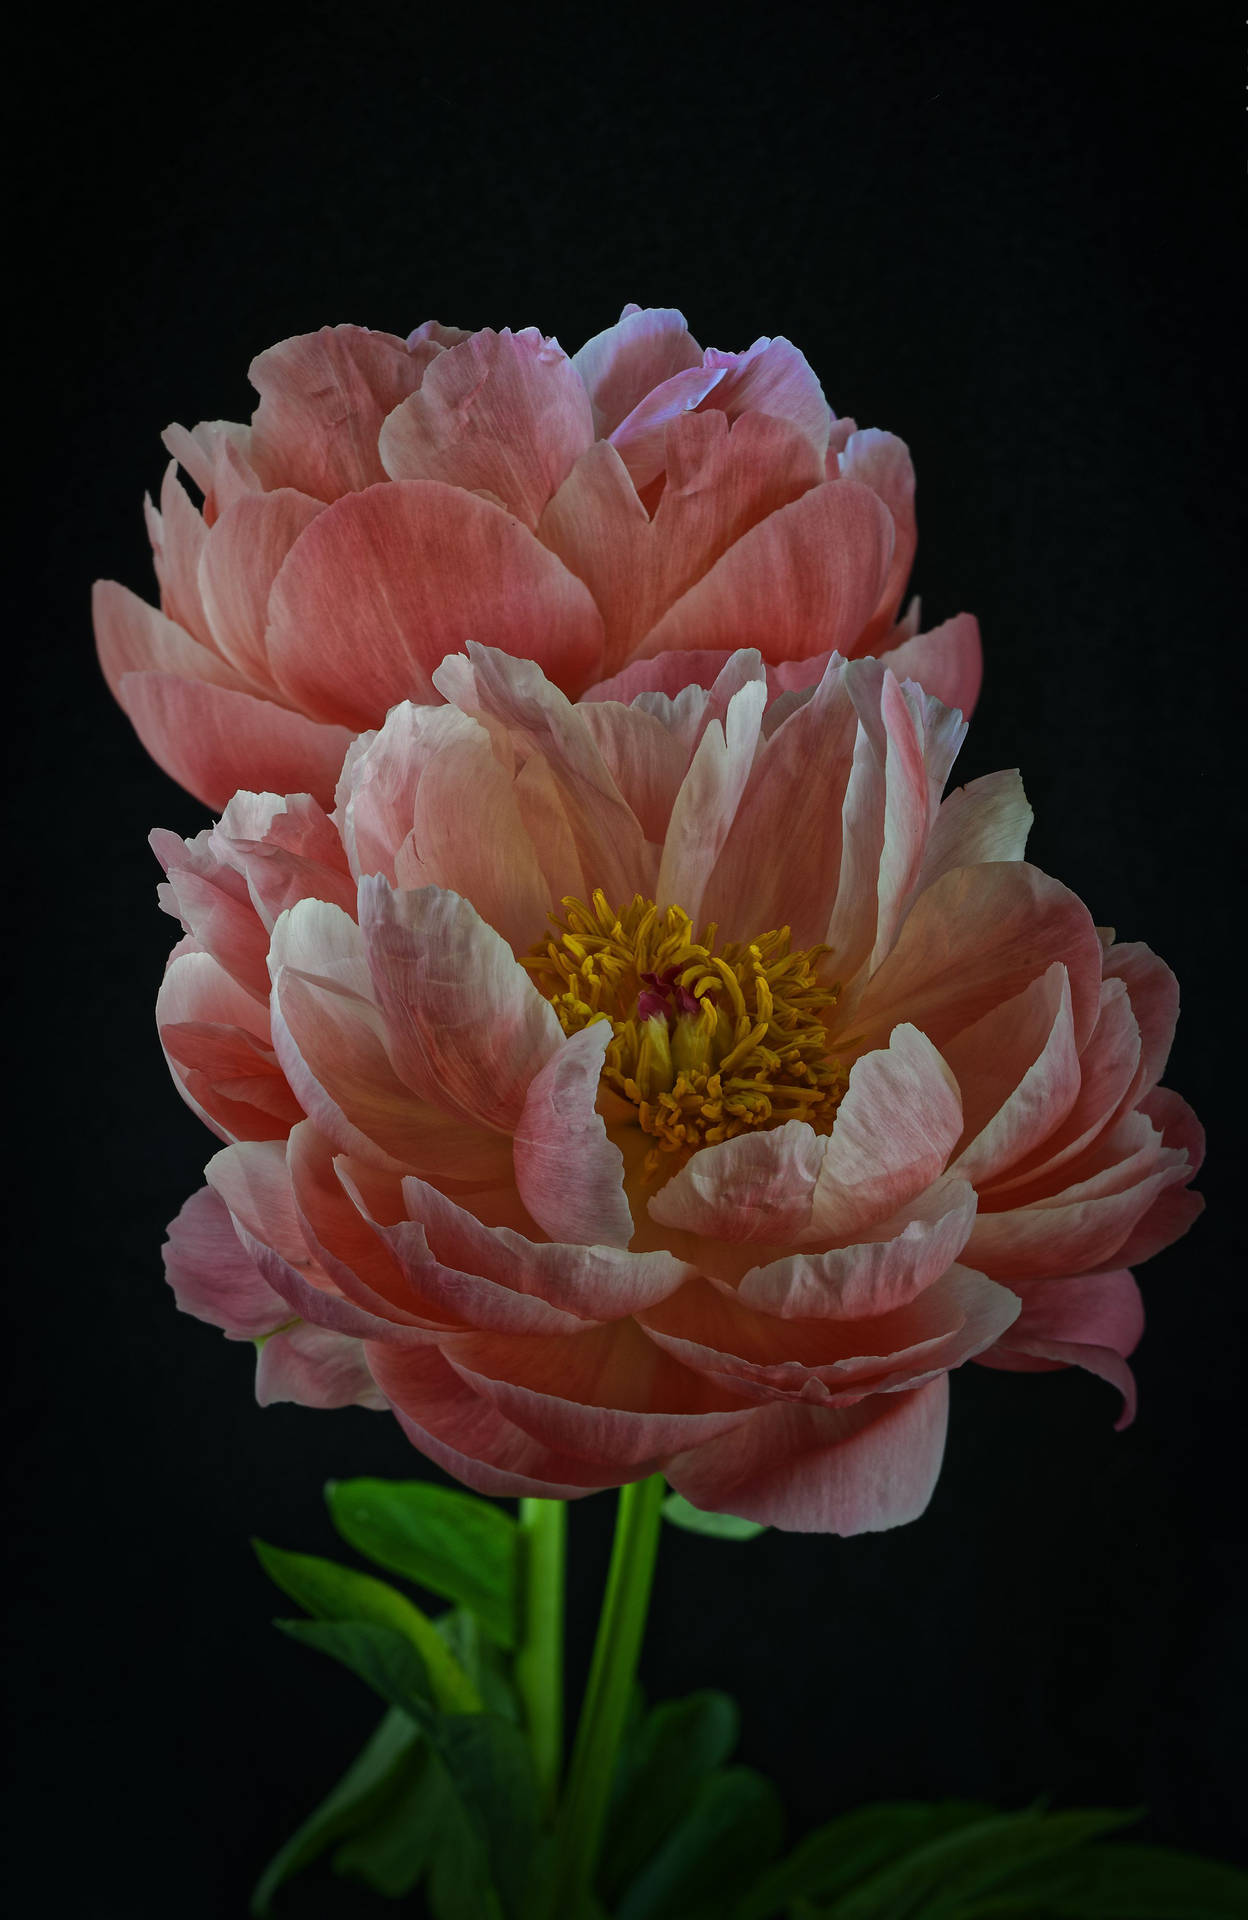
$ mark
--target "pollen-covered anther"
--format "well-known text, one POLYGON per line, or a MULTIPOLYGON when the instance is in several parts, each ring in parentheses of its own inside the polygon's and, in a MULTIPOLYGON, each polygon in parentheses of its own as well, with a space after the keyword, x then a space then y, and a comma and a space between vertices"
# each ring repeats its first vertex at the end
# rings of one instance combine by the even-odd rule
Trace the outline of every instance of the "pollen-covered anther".
POLYGON ((663 1154, 683 1154, 747 1131, 802 1118, 819 1131, 829 1131, 848 1078, 829 1052, 824 1015, 839 991, 819 978, 826 947, 791 952, 789 928, 773 929, 746 943, 717 944, 718 927, 711 923, 697 938, 690 917, 677 905, 662 910, 640 895, 617 911, 598 890, 589 904, 567 896, 562 917, 551 915, 554 932, 523 961, 569 1034, 605 1019, 612 1027, 601 1078, 604 1090, 635 1110, 636 1123, 657 1142, 645 1162, 648 1174, 658 1170, 663 1154))

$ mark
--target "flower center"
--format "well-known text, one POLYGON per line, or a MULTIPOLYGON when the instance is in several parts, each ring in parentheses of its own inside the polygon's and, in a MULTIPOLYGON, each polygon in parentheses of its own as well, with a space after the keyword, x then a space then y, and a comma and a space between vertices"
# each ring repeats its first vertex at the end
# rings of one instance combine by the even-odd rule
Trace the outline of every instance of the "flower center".
POLYGON ((717 951, 717 926, 709 925, 698 940, 688 914, 676 905, 663 909, 639 895, 618 912, 598 890, 589 906, 571 895, 562 901, 563 915, 550 915, 554 932, 522 961, 570 1034, 604 1020, 613 1028, 602 1073, 602 1087, 626 1103, 639 1127, 657 1142, 644 1163, 648 1177, 659 1169, 662 1153, 686 1153, 744 1132, 800 1119, 829 1132, 847 1081, 845 1070, 829 1055, 824 1013, 836 1002, 838 989, 821 983, 816 972, 826 946, 792 952, 788 927, 771 930, 744 944, 725 944, 717 951))

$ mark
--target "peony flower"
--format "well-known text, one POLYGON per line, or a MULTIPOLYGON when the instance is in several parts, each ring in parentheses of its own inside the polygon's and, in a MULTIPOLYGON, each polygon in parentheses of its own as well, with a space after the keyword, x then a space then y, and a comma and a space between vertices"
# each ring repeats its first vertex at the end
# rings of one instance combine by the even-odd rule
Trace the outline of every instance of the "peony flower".
POLYGON ((1022 859, 1030 813, 1016 773, 993 774, 940 799, 965 723, 877 660, 830 661, 816 688, 771 703, 758 654, 737 653, 709 688, 573 706, 534 665, 473 645, 435 671, 442 707, 401 705, 347 754, 332 818, 308 797, 239 794, 218 824, 189 842, 157 835, 170 907, 186 927, 160 992, 160 1033, 180 1088, 227 1143, 170 1233, 168 1272, 181 1306, 238 1337, 261 1337, 260 1397, 390 1405, 417 1447, 476 1489, 571 1496, 661 1470, 693 1503, 796 1529, 850 1533, 909 1520, 926 1505, 940 1464, 950 1372, 971 1358, 1013 1369, 1083 1365, 1129 1394, 1140 1303, 1128 1266, 1181 1234, 1200 1206, 1186 1188, 1200 1158, 1199 1130, 1183 1101, 1158 1087, 1177 1011, 1173 976, 1145 947, 1113 944, 1070 891, 1022 859))
POLYGON ((114 581, 96 586, 95 627, 103 672, 146 746, 163 768, 214 808, 239 788, 305 789, 328 804, 350 735, 379 724, 399 700, 437 701, 434 668, 472 639, 533 660, 573 699, 628 670, 668 692, 717 667, 740 645, 760 649, 776 690, 814 683, 831 653, 877 654, 969 713, 981 676, 977 624, 965 614, 920 636, 917 605, 897 619, 915 547, 912 463, 900 439, 833 416, 806 360, 786 339, 761 339, 743 354, 700 349, 677 311, 630 308, 571 358, 536 330, 468 333, 427 323, 405 340, 347 325, 289 339, 258 356, 249 371, 261 399, 250 426, 215 421, 164 435, 174 460, 147 518, 160 588, 160 613, 114 581), (201 514, 175 477, 179 463, 204 495, 201 514))

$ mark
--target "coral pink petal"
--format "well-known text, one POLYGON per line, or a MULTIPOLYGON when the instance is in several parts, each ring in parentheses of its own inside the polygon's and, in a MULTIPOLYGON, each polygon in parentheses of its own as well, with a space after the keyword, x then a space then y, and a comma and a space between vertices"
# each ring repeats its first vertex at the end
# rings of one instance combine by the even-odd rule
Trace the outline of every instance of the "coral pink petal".
POLYGON ((272 679, 264 640, 272 584, 293 542, 325 508, 323 503, 288 487, 269 492, 244 495, 216 519, 199 559, 198 586, 209 631, 218 650, 245 677, 262 687, 272 679))
POLYGON ((891 559, 894 529, 887 510, 873 492, 848 481, 820 484, 749 529, 670 609, 644 637, 638 652, 648 656, 672 649, 757 646, 767 661, 779 661, 833 649, 849 651, 878 600, 891 559))
POLYGON ((259 1406, 290 1402, 311 1408, 332 1409, 355 1404, 382 1411, 388 1405, 369 1372, 363 1344, 357 1339, 303 1323, 268 1338, 257 1357, 256 1396, 259 1406))
POLYGON ((1139 1026, 1143 1053, 1143 1078, 1141 1092, 1146 1092, 1156 1085, 1165 1069, 1178 1017, 1179 1003, 1178 983, 1169 967, 1145 945, 1137 942, 1112 945, 1104 958, 1105 977, 1122 979, 1130 996, 1132 1011, 1139 1026))
POLYGON ((1090 916, 1076 894, 1026 863, 1002 863, 950 870, 920 895, 902 926, 895 946, 869 983, 854 1013, 854 1029, 872 1038, 890 1031, 896 1019, 912 1021, 941 1046, 1004 1000, 1017 994, 1056 960, 1069 972, 1076 1043, 1082 1047, 1095 1024, 1099 1003, 1102 949, 1090 916))
POLYGON ((1203 1197, 1190 1191, 1184 1182, 1194 1176, 1204 1161, 1205 1133, 1188 1103, 1168 1088, 1155 1088, 1141 1104, 1142 1110, 1162 1133, 1163 1147, 1185 1154, 1188 1170, 1183 1182, 1165 1188, 1134 1227, 1114 1258, 1124 1265, 1141 1263, 1180 1238, 1200 1215, 1205 1205, 1203 1197))
POLYGON ((966 1249, 966 1260, 1005 1284, 1044 1279, 1055 1273, 1081 1271, 1141 1258, 1128 1237, 1141 1224, 1164 1191, 1187 1177, 1182 1167, 1164 1163, 1149 1173, 1127 1173, 1121 1190, 1071 1197, 1064 1194, 1046 1203, 979 1214, 966 1249))
MULTIPOLYGON (((710 877, 730 835, 754 763, 766 701, 766 685, 760 673, 731 697, 722 727, 717 721, 706 728, 673 803, 665 837, 655 898, 660 902, 678 902, 698 926, 705 922, 704 897, 710 877)), ((744 926, 739 931, 750 937, 744 926)))
POLYGON ((325 804, 331 802, 339 769, 351 736, 344 727, 319 724, 300 714, 241 692, 164 672, 126 673, 118 696, 146 749, 163 769, 206 805, 220 811, 239 787, 264 788, 277 792, 308 792, 325 804))
POLYGON ((394 889, 379 875, 360 881, 359 920, 391 1061, 401 1078, 422 1099, 441 1104, 482 1125, 512 1132, 520 1119, 531 1084, 564 1043, 558 1019, 506 942, 461 895, 434 886, 412 891, 394 889))
POLYGON ((804 1122, 792 1120, 765 1132, 744 1132, 729 1140, 700 1150, 648 1201, 649 1217, 660 1225, 710 1240, 780 1246, 809 1229, 814 1192, 828 1143, 804 1122))
POLYGON ((204 496, 203 520, 206 526, 211 527, 219 515, 245 493, 262 491, 261 482, 251 465, 249 456, 251 428, 233 421, 200 422, 191 431, 174 422, 162 433, 162 440, 169 453, 199 487, 204 496))
POLYGON ((240 1243, 228 1207, 209 1186, 194 1192, 171 1223, 162 1252, 166 1277, 180 1310, 223 1330, 228 1338, 240 1340, 265 1336, 290 1320, 289 1305, 267 1283, 240 1243))
POLYGON ((470 1387, 435 1349, 400 1350, 389 1346, 369 1346, 367 1355, 372 1373, 412 1443, 441 1468, 475 1490, 492 1497, 537 1497, 572 1499, 638 1475, 593 1468, 572 1455, 546 1447, 504 1417, 497 1407, 470 1387))
POLYGON ((841 477, 867 486, 881 498, 893 518, 896 534, 891 563, 875 613, 859 642, 862 651, 872 651, 888 633, 903 596, 913 562, 917 539, 914 501, 915 479, 913 466, 907 445, 894 435, 874 428, 853 432, 838 459, 841 477))
POLYGON ((170 619, 116 581, 96 581, 92 597, 92 611, 98 655, 105 678, 115 698, 125 705, 120 683, 125 675, 144 672, 167 673, 236 690, 244 685, 235 669, 170 619))
POLYGON ((441 1344, 444 1356, 473 1389, 491 1399, 504 1416, 548 1446, 596 1463, 630 1469, 655 1466, 667 1455, 729 1430, 749 1413, 749 1404, 731 1391, 714 1387, 664 1354, 627 1319, 610 1327, 592 1328, 574 1335, 517 1340, 495 1335, 454 1336, 441 1344))
POLYGON ((1041 1370, 1056 1365, 1077 1365, 1114 1385, 1124 1398, 1117 1426, 1121 1430, 1133 1421, 1136 1404, 1135 1380, 1125 1360, 1138 1343, 1144 1328, 1144 1310, 1132 1273, 1119 1269, 1095 1275, 1044 1281, 1020 1287, 1023 1301, 1022 1314, 997 1347, 978 1357, 981 1363, 1002 1370, 1022 1371, 1041 1370))
POLYGON ((675 309, 633 309, 612 327, 591 338, 572 356, 572 363, 589 393, 597 436, 604 439, 618 427, 650 391, 686 369, 701 368, 704 356, 688 331, 684 316, 675 309))
POLYGON ((586 1246, 627 1247, 633 1235, 633 1220, 623 1188, 623 1161, 619 1149, 610 1141, 596 1105, 604 1052, 611 1035, 610 1023, 598 1022, 566 1039, 530 1084, 523 1112, 516 1126, 513 1147, 516 1188, 533 1218, 553 1240, 586 1246))
POLYGON ((618 673, 589 687, 581 697, 581 702, 611 701, 629 704, 642 694, 653 692, 674 698, 690 685, 709 688, 732 656, 730 650, 714 648, 671 652, 631 662, 618 673))
POLYGON ((248 374, 261 399, 252 422, 249 458, 267 491, 289 486, 326 503, 386 478, 378 450, 378 437, 385 417, 420 384, 426 357, 410 353, 403 341, 391 335, 345 324, 286 339, 255 358, 248 374))
POLYGON ((923 686, 924 690, 970 718, 977 703, 984 674, 979 624, 973 615, 960 614, 927 632, 918 634, 879 654, 882 663, 893 671, 899 680, 913 679, 923 686))
POLYGON ((355 730, 375 723, 400 699, 434 700, 431 675, 442 658, 476 639, 538 663, 556 683, 576 692, 599 671, 603 642, 602 622, 587 588, 517 520, 498 505, 438 481, 399 481, 354 493, 317 518, 293 545, 272 589, 267 645, 275 679, 292 702, 321 719, 345 722, 355 730))
POLYGON ((583 383, 562 349, 531 328, 515 334, 484 329, 438 355, 418 389, 389 416, 380 433, 380 457, 393 480, 437 480, 471 491, 488 491, 531 528, 576 461, 595 439, 591 407, 583 383))
POLYGON ((947 1424, 948 1381, 943 1375, 926 1386, 904 1394, 874 1396, 846 1409, 825 1409, 779 1404, 758 1408, 733 1432, 670 1460, 665 1470, 671 1486, 697 1507, 738 1515, 789 1531, 849 1534, 886 1529, 916 1519, 928 1505, 939 1472, 947 1424))
POLYGON ((1060 962, 1054 962, 1038 980, 961 1032, 944 1050, 957 1079, 964 1110, 965 1140, 953 1168, 980 1188, 1038 1147, 1068 1118, 1080 1092, 1080 1059, 1075 1045, 1068 974, 1060 962))
POLYGON ((176 462, 171 462, 162 481, 160 511, 156 513, 149 501, 144 504, 156 573, 160 584, 162 607, 169 617, 210 649, 214 644, 202 602, 198 576, 199 563, 208 533, 204 520, 176 478, 176 462))

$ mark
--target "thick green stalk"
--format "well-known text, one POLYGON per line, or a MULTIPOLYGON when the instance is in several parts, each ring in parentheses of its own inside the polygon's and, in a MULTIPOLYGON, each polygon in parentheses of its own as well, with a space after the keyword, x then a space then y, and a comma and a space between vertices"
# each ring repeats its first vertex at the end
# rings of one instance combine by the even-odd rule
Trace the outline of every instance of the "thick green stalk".
POLYGON ((622 1732, 627 1715, 650 1598, 666 1485, 661 1474, 621 1489, 611 1559, 595 1645, 564 1798, 556 1821, 553 1901, 549 1912, 561 1920, 575 1920, 591 1887, 599 1855, 605 1816, 622 1732))
POLYGON ((522 1637, 513 1667, 539 1780, 544 1795, 551 1806, 558 1791, 562 1762, 563 1734, 563 1658, 566 1507, 564 1501, 526 1498, 519 1504, 522 1637))

